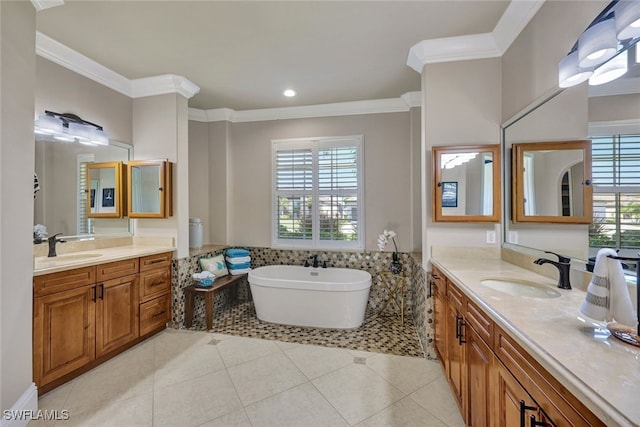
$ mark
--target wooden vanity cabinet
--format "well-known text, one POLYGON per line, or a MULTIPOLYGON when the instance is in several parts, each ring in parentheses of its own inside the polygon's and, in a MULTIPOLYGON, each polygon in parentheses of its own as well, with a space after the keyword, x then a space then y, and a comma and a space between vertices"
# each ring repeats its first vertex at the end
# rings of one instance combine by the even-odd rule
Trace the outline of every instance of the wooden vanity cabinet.
MULTIPOLYGON (((34 381, 38 386, 49 383, 80 368, 94 360, 95 356, 95 296, 96 288, 94 283, 86 283, 75 288, 55 293, 46 293, 40 294, 36 291, 33 310, 33 373, 34 381)), ((36 280, 36 289, 41 288, 47 277, 42 275, 43 280, 36 280)), ((86 273, 88 269, 81 269, 80 274, 86 273)))
POLYGON ((447 359, 446 346, 444 338, 445 336, 446 314, 446 278, 435 266, 432 271, 432 276, 431 289, 433 297, 433 305, 434 327, 435 331, 434 336, 434 347, 436 355, 443 365, 444 369, 444 363, 447 359))
POLYGON ((528 426, 535 420, 537 426, 602 426, 606 425, 564 387, 507 334, 494 323, 483 310, 438 270, 434 268, 432 275, 441 279, 433 281, 435 346, 453 395, 459 405, 465 424, 472 427, 491 426, 503 427, 528 426), (443 306, 442 297, 438 292, 446 289, 446 302, 443 306), (437 310, 441 306, 444 314, 437 310), (439 352, 438 347, 447 349, 439 352))
POLYGON ((33 346, 33 377, 40 394, 46 392, 101 363, 150 335, 163 329, 171 318, 171 252, 124 260, 34 277, 33 346))

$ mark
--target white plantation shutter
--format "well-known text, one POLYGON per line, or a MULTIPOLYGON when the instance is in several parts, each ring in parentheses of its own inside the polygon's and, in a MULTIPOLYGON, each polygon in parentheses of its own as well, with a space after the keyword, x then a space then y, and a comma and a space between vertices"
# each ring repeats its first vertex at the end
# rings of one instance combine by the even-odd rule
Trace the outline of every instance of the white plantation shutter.
POLYGON ((590 229, 590 247, 614 247, 622 249, 635 249, 640 248, 640 135, 616 135, 608 137, 592 138, 593 215, 593 223, 590 229))
POLYGON ((273 159, 273 186, 274 216, 272 245, 277 246, 290 246, 314 248, 363 248, 363 239, 360 232, 362 228, 362 137, 348 137, 344 138, 324 138, 276 141, 272 141, 273 159))

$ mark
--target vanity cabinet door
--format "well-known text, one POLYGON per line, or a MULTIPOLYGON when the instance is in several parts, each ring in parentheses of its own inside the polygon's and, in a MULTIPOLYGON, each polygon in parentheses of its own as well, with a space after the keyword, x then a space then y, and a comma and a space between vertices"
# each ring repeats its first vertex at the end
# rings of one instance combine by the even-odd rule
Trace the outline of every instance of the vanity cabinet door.
POLYGON ((91 285, 40 297, 34 299, 33 342, 34 351, 33 370, 34 381, 38 387, 51 382, 87 364, 95 359, 95 286, 91 285))
POLYGON ((493 353, 489 346, 480 338, 480 336, 473 328, 469 327, 465 332, 465 364, 467 387, 464 401, 465 415, 464 417, 469 427, 487 427, 491 425, 491 409, 490 405, 491 387, 491 380, 493 373, 493 353))
POLYGON ((139 307, 138 276, 135 274, 98 283, 97 288, 96 321, 96 353, 97 357, 104 355, 136 339, 139 335, 139 307))
POLYGON ((493 408, 494 415, 494 425, 497 427, 510 427, 528 425, 527 421, 532 414, 537 415, 537 404, 531 398, 526 391, 500 362, 496 362, 495 386, 494 389, 495 396, 493 408), (525 406, 531 408, 536 408, 533 412, 525 408, 521 408, 521 401, 523 401, 525 406))
POLYGON ((449 282, 447 288, 447 293, 448 303, 446 319, 447 371, 448 380, 457 403, 460 409, 461 413, 464 413, 463 408, 464 385, 466 380, 464 367, 465 355, 463 317, 463 299, 459 290, 449 282))
POLYGON ((446 351, 446 310, 447 306, 446 297, 446 279, 437 269, 433 268, 432 273, 433 310, 434 316, 434 347, 436 355, 446 370, 446 364, 445 362, 447 358, 446 351))

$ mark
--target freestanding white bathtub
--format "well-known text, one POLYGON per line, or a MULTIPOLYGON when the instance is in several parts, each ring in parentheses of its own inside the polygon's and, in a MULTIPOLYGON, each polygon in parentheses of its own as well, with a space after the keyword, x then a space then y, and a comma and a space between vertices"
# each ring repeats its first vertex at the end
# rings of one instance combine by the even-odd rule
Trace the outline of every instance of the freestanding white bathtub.
POLYGON ((359 327, 363 322, 370 289, 372 281, 370 273, 361 270, 342 268, 318 268, 283 265, 273 265, 256 268, 250 271, 248 277, 258 319, 268 322, 298 326, 347 329, 359 327))

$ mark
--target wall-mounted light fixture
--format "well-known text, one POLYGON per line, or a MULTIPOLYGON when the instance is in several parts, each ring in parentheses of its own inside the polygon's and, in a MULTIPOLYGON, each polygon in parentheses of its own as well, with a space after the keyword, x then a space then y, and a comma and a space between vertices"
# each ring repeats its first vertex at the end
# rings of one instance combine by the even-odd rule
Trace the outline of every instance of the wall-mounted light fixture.
POLYGON ((39 116, 35 123, 34 130, 37 136, 41 136, 52 137, 57 140, 68 142, 77 142, 88 145, 109 145, 109 139, 107 134, 100 125, 82 119, 78 116, 70 113, 58 113, 46 110, 44 115, 39 116))
POLYGON ((582 34, 567 56, 559 64, 559 87, 564 88, 574 86, 588 79, 591 86, 606 83, 624 75, 628 68, 626 63, 627 59, 626 50, 640 41, 640 0, 614 0, 598 15, 582 34), (624 59, 625 65, 621 65, 624 59))

